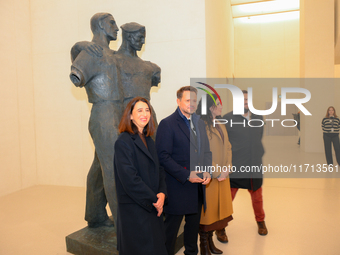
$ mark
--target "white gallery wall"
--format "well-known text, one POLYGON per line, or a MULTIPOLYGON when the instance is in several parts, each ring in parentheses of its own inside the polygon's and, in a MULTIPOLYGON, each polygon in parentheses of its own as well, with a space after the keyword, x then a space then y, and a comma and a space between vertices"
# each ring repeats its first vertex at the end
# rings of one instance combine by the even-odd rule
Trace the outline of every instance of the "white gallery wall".
MULTIPOLYGON (((231 79, 234 75, 234 24, 230 0, 225 1, 225 0, 212 1, 206 0, 205 8, 206 14, 206 71, 207 69, 206 77, 211 79, 205 80, 210 85, 214 85, 213 82, 224 83, 228 83, 228 79, 231 79), (219 78, 218 81, 210 78, 219 78)), ((232 108, 227 106, 232 103, 228 99, 228 93, 226 89, 217 89, 217 91, 220 96, 223 103, 223 114, 231 110, 232 108)), ((200 90, 198 95, 202 94, 200 90)))
MULTIPOLYGON (((334 43, 335 34, 334 23, 335 25, 334 13, 335 7, 334 0, 314 1, 300 0, 300 78, 334 78, 335 70, 335 47, 334 43)), ((324 148, 321 126, 321 121, 325 116, 327 108, 332 105, 339 110, 338 106, 339 90, 339 81, 329 80, 331 81, 312 79, 307 79, 301 86, 309 90, 313 98, 305 105, 312 112, 312 116, 302 116, 301 123, 301 147, 304 151, 311 152, 315 152, 324 153, 324 148)))
MULTIPOLYGON (((151 100, 160 121, 176 109, 176 92, 179 87, 190 84, 190 77, 206 77, 205 26, 205 0, 144 1, 132 0, 121 1, 97 0, 82 1, 72 0, 35 0, 25 1, 2 0, 0 4, 1 8, 1 27, 5 37, 1 44, 1 67, 2 76, 1 91, 1 111, 2 125, 0 129, 1 147, 0 196, 35 184, 52 185, 85 186, 86 176, 93 159, 94 149, 87 127, 91 106, 88 102, 85 90, 74 87, 69 78, 70 66, 70 50, 74 42, 93 39, 89 24, 91 16, 97 12, 111 12, 119 25, 134 21, 146 26, 146 43, 139 55, 142 59, 151 61, 162 67, 162 80, 159 88, 153 88, 151 92, 151 100)), ((121 42, 121 34, 119 33, 117 42, 110 45, 112 49, 117 49, 121 42)))
POLYGON ((0 2, 0 27, 3 34, 0 43, 0 73, 1 81, 0 85, 1 89, 0 98, 0 117, 1 121, 0 130, 0 195, 6 194, 36 184, 36 166, 37 166, 35 134, 34 88, 33 83, 32 49, 32 44, 30 16, 30 0, 5 0, 0 2))
MULTIPOLYGON (((297 11, 293 18, 283 16, 281 20, 270 19, 270 15, 262 20, 256 19, 257 17, 249 18, 238 18, 234 19, 235 37, 235 78, 298 78, 300 74, 299 67, 300 62, 299 59, 299 40, 300 36, 299 25, 299 15, 297 11)), ((279 19, 281 14, 271 15, 279 19)))

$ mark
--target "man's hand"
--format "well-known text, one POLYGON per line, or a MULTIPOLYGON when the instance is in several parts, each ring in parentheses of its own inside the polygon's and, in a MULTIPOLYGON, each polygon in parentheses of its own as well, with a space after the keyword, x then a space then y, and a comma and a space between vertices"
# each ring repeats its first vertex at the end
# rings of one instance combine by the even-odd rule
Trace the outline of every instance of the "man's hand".
POLYGON ((211 177, 210 173, 206 172, 204 172, 203 175, 203 180, 202 185, 206 185, 211 181, 211 177))
POLYGON ((207 172, 202 172, 204 173, 200 172, 192 171, 190 172, 189 181, 192 183, 202 183, 202 185, 206 185, 210 182, 211 178, 210 174, 207 172), (201 174, 202 176, 202 178, 201 178, 196 174, 201 174))
POLYGON ((158 199, 156 203, 153 203, 153 206, 156 208, 158 213, 157 216, 160 217, 163 211, 163 207, 165 198, 165 194, 163 193, 158 193, 157 196, 158 199))
POLYGON ((191 171, 190 174, 189 178, 189 182, 194 183, 203 183, 204 181, 203 179, 197 176, 197 173, 199 172, 191 171))

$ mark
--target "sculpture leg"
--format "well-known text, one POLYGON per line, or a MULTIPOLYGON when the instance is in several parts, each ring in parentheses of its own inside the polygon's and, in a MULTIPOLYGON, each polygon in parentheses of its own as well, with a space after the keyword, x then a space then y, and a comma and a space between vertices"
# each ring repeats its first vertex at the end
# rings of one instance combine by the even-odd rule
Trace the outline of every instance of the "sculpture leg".
POLYGON ((117 206, 118 206, 116 194, 116 190, 114 174, 113 167, 113 149, 111 150, 112 154, 108 154, 108 153, 102 151, 98 152, 99 156, 99 160, 101 165, 103 180, 103 186, 106 197, 108 203, 115 223, 117 222, 117 206))
POLYGON ((115 183, 113 166, 114 150, 114 145, 118 135, 118 126, 122 112, 121 103, 119 102, 105 102, 93 105, 91 112, 89 127, 90 132, 95 146, 96 154, 100 163, 102 173, 104 190, 114 221, 117 222, 117 201, 115 183))
POLYGON ((85 219, 89 224, 94 224, 102 222, 108 219, 106 208, 107 201, 104 189, 103 179, 101 166, 96 152, 95 151, 94 159, 87 177, 86 203, 85 215, 85 219))

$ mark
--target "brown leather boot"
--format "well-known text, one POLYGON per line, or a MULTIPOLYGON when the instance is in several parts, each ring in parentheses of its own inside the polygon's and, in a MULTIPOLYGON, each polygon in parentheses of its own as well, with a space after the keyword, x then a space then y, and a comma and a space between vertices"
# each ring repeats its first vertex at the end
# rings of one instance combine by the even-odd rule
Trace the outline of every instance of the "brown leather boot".
POLYGON ((213 232, 215 231, 209 231, 208 234, 208 240, 209 248, 211 252, 211 253, 216 254, 221 254, 224 252, 222 251, 215 246, 213 240, 212 241, 213 232))
POLYGON ((228 243, 228 238, 226 234, 224 227, 223 229, 217 230, 215 231, 218 241, 222 242, 223 243, 228 243))
POLYGON ((208 232, 202 231, 200 228, 199 232, 200 238, 200 251, 201 255, 211 255, 209 247, 208 238, 208 232))
POLYGON ((265 221, 261 221, 263 222, 257 222, 258 226, 258 231, 259 235, 262 235, 263 236, 268 234, 268 232, 267 228, 265 224, 265 221))

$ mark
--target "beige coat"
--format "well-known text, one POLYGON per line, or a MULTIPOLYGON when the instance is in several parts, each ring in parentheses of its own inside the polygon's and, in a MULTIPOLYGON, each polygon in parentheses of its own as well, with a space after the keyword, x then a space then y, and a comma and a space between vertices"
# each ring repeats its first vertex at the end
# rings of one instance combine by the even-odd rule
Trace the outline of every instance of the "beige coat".
MULTIPOLYGON (((231 193, 229 177, 224 181, 220 182, 215 178, 220 175, 221 172, 215 171, 213 175, 212 181, 206 186, 206 199, 207 207, 206 211, 202 210, 201 219, 200 224, 207 225, 213 224, 215 222, 223 219, 229 217, 233 213, 231 193)), ((217 165, 223 167, 223 166, 228 167, 227 166, 232 164, 232 153, 227 131, 224 125, 221 125, 222 130, 224 135, 224 144, 217 128, 211 127, 212 132, 210 133, 207 125, 207 132, 210 144, 210 149, 212 153, 212 166, 215 166, 215 170, 217 169, 217 165)))

